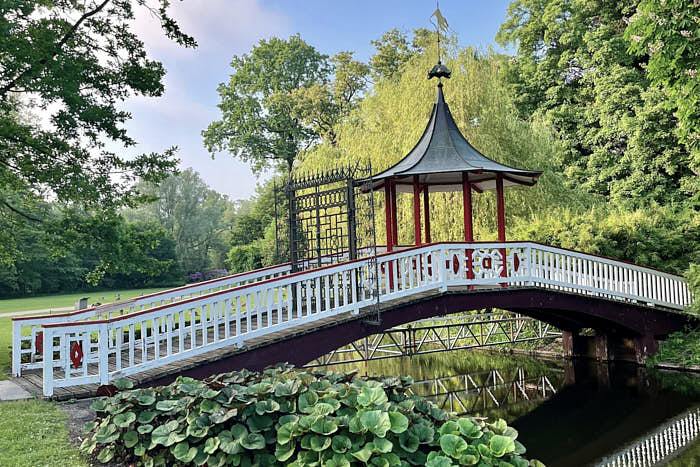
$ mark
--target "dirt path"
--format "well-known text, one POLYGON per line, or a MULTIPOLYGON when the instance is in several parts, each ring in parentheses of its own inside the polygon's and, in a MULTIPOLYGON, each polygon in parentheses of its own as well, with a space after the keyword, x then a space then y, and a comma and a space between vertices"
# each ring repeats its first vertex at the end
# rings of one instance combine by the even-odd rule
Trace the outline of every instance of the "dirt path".
POLYGON ((74 311, 75 307, 69 306, 71 307, 62 307, 46 309, 34 310, 21 311, 17 312, 1 313, 0 318, 14 317, 18 317, 30 315, 35 314, 49 314, 55 312, 61 312, 74 311))

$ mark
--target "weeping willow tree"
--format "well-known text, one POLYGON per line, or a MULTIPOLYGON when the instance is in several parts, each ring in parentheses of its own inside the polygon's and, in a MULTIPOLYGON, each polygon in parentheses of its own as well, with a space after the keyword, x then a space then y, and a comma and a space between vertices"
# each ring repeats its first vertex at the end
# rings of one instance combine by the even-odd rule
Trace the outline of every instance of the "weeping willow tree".
MULTIPOLYGON (((559 170, 554 164, 562 148, 545 123, 538 121, 527 122, 518 118, 516 110, 499 78, 499 64, 504 58, 491 51, 478 52, 471 48, 457 48, 453 37, 443 60, 452 71, 452 79, 444 82, 444 93, 456 122, 467 139, 482 153, 498 162, 521 168, 543 170, 544 174, 535 187, 510 188, 505 191, 507 225, 517 218, 521 221, 534 215, 539 211, 565 207, 577 210, 588 207, 593 201, 590 196, 566 188, 559 170)), ((378 82, 350 116, 337 129, 338 138, 335 145, 319 144, 303 154, 299 169, 305 171, 316 171, 328 166, 371 162, 374 174, 397 162, 409 151, 420 137, 429 119, 437 91, 435 81, 426 80, 427 71, 438 61, 435 47, 415 55, 404 64, 399 72, 378 82)), ((436 193, 431 195, 431 229, 433 242, 463 239, 462 193, 436 193)), ((496 236, 496 200, 493 191, 474 196, 474 227, 476 240, 494 240, 496 236)), ((412 194, 398 196, 399 243, 413 244, 412 194)), ((383 210, 377 208, 377 239, 385 238, 383 210)), ((377 206, 384 206, 383 194, 377 194, 377 206)))

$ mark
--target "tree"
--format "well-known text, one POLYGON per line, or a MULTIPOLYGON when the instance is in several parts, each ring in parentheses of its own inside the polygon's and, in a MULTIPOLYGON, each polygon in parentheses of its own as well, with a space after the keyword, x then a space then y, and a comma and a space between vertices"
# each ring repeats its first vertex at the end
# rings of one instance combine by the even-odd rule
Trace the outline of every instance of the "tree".
POLYGON ((353 52, 343 50, 330 59, 334 72, 334 79, 329 82, 294 89, 289 94, 291 112, 294 117, 308 126, 323 139, 334 145, 337 140, 336 127, 356 107, 361 94, 368 82, 367 78, 370 72, 369 66, 359 61, 353 59, 353 52))
POLYGON ((402 65, 415 55, 422 52, 435 41, 435 33, 423 28, 418 28, 413 31, 414 37, 410 42, 407 35, 401 32, 397 29, 393 29, 384 33, 380 39, 369 41, 375 47, 376 52, 370 59, 370 65, 375 76, 379 78, 389 78, 399 71, 402 65))
MULTIPOLYGON (((181 45, 191 47, 196 45, 193 39, 180 31, 176 23, 167 15, 168 0, 155 0, 156 6, 149 6, 146 0, 123 1, 61 0, 49 2, 34 0, 3 2, 0 12, 0 90, 0 181, 3 189, 28 188, 36 192, 51 191, 58 199, 68 202, 83 202, 102 207, 110 207, 132 202, 134 193, 129 182, 137 178, 158 181, 176 166, 172 149, 162 154, 149 154, 130 159, 105 150, 105 139, 129 146, 135 145, 122 126, 130 116, 128 112, 118 109, 119 102, 131 95, 160 96, 164 89, 162 81, 165 71, 162 64, 147 57, 143 44, 132 31, 133 9, 135 5, 148 8, 159 17, 165 34, 181 45), (35 112, 40 112, 46 124, 39 124, 35 112), (117 173, 121 176, 120 181, 111 176, 117 173)), ((1 199, 4 209, 14 210, 7 199, 1 199)))
POLYGON ((189 169, 170 177, 157 185, 144 182, 138 185, 141 192, 156 199, 152 202, 126 212, 126 217, 134 221, 154 222, 165 230, 174 239, 176 255, 182 272, 187 273, 202 271, 212 268, 222 268, 227 247, 225 243, 225 235, 230 226, 224 224, 224 215, 231 204, 227 198, 209 187, 194 170, 189 169))
MULTIPOLYGON (((692 167, 696 176, 700 176, 700 74, 698 68, 700 61, 700 3, 680 0, 670 0, 662 2, 654 0, 642 0, 639 4, 637 11, 632 17, 624 35, 630 42, 629 51, 648 60, 647 70, 648 76, 654 84, 668 90, 669 99, 667 108, 675 112, 678 122, 674 130, 680 141, 688 146, 693 154, 692 167)), ((694 188, 696 193, 700 192, 700 184, 696 184, 694 188)))
MULTIPOLYGON (((158 96, 163 93, 164 66, 147 56, 143 42, 133 32, 134 8, 146 8, 159 18, 165 35, 184 47, 195 47, 194 39, 183 33, 168 14, 169 0, 16 0, 0 4, 0 165, 0 261, 11 266, 17 258, 18 233, 29 221, 42 230, 50 230, 64 239, 75 238, 78 233, 72 226, 86 226, 85 218, 92 217, 92 227, 99 221, 105 221, 104 229, 111 229, 117 208, 139 202, 140 196, 133 186, 137 179, 159 182, 176 168, 175 148, 166 149, 162 154, 152 153, 129 158, 106 149, 108 142, 129 147, 136 143, 122 126, 131 116, 119 108, 122 101, 131 95, 158 96), (49 210, 45 209, 45 198, 60 201, 49 210)), ((109 261, 110 267, 126 267, 117 265, 118 255, 109 261)), ((100 231, 84 233, 97 238, 100 231)), ((105 254, 109 255, 110 246, 104 245, 105 254)))
POLYGON ((628 43, 625 39, 626 21, 635 11, 638 0, 611 2, 600 0, 577 0, 566 2, 555 0, 515 0, 509 7, 507 19, 496 37, 502 46, 516 45, 517 55, 503 63, 504 76, 523 118, 542 117, 554 126, 567 148, 558 162, 572 185, 580 185, 590 192, 603 195, 618 204, 633 208, 656 202, 661 204, 687 202, 693 196, 696 176, 691 169, 690 154, 673 134, 679 123, 674 116, 660 112, 665 91, 650 85, 646 70, 645 58, 627 52, 628 43))
POLYGON ((299 151, 312 145, 319 135, 293 115, 292 108, 294 104, 289 95, 295 89, 306 88, 327 82, 330 70, 327 57, 301 39, 300 35, 294 35, 287 40, 275 38, 260 41, 249 54, 234 57, 231 63, 233 72, 228 83, 219 85, 218 90, 221 100, 218 106, 222 113, 221 120, 213 122, 202 133, 205 145, 210 152, 227 151, 252 166, 253 171, 258 173, 267 168, 284 169, 290 173, 299 151))

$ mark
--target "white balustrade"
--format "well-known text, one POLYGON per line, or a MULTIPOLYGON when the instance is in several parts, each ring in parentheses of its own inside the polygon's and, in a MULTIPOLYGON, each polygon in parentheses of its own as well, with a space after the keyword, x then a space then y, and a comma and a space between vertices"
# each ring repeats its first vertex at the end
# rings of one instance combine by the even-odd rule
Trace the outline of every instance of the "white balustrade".
POLYGON ((676 455, 697 440, 700 430, 700 408, 695 407, 666 422, 653 432, 648 434, 624 447, 617 452, 605 458, 595 465, 603 467, 649 467, 663 464, 671 457, 676 455))
POLYGON ((43 366, 42 359, 43 325, 60 323, 81 322, 88 320, 101 320, 154 308, 158 306, 206 294, 239 286, 245 284, 265 280, 287 274, 291 269, 290 263, 283 264, 219 278, 154 293, 135 298, 88 308, 74 312, 37 316, 29 316, 13 318, 13 336, 12 367, 14 376, 20 376, 23 370, 39 368, 43 366))
POLYGON ((682 309, 692 301, 687 286, 681 277, 618 261, 528 242, 458 243, 433 244, 380 255, 375 259, 365 258, 251 283, 161 305, 120 316, 76 322, 43 323, 43 350, 44 394, 51 397, 54 388, 94 383, 107 384, 117 378, 147 371, 176 361, 206 353, 223 347, 242 346, 251 339, 343 313, 359 313, 362 308, 431 290, 446 291, 448 287, 493 288, 521 286, 544 288, 646 305, 682 309))

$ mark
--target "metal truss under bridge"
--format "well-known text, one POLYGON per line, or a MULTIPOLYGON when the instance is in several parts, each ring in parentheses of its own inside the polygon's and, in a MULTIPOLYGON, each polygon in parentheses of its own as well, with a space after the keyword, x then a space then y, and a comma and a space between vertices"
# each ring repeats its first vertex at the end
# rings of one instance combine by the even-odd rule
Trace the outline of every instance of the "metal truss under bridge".
POLYGON ((491 313, 480 314, 463 314, 435 319, 424 319, 409 324, 391 328, 357 341, 312 361, 305 366, 310 367, 358 362, 457 350, 479 348, 551 339, 561 336, 561 332, 548 324, 525 316, 511 313, 491 313))

